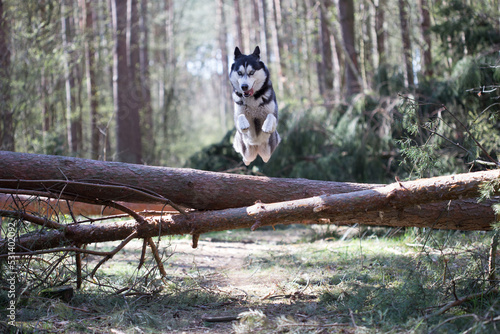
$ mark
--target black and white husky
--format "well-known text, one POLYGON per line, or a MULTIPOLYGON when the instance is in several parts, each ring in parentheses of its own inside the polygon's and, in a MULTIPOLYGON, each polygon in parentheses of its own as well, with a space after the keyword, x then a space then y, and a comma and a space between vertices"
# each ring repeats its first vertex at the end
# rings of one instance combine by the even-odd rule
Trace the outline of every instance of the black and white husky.
POLYGON ((259 154, 265 163, 268 161, 281 139, 276 129, 278 121, 278 108, 275 94, 271 83, 268 69, 260 59, 260 48, 257 46, 252 54, 247 55, 242 54, 238 47, 235 48, 234 57, 234 62, 231 67, 229 78, 233 88, 232 96, 235 104, 234 119, 237 132, 235 136, 233 146, 235 150, 243 156, 243 162, 248 166, 259 154))

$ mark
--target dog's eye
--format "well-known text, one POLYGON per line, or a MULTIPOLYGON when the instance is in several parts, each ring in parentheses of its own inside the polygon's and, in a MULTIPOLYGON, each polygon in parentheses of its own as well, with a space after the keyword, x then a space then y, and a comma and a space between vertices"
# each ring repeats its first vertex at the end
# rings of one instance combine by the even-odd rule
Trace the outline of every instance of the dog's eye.
POLYGON ((237 73, 240 77, 241 76, 244 74, 240 71, 237 71, 237 73))
POLYGON ((255 70, 253 70, 249 72, 248 75, 253 75, 255 72, 255 70))

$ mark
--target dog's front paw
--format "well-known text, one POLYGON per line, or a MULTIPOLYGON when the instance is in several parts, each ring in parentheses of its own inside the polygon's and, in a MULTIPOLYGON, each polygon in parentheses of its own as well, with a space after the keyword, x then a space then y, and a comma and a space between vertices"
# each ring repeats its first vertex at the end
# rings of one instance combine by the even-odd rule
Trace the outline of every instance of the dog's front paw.
POLYGON ((272 133, 277 130, 276 129, 277 125, 277 121, 274 115, 270 114, 269 114, 264 122, 262 126, 262 131, 266 133, 272 133))
POLYGON ((242 114, 241 113, 238 117, 238 127, 240 131, 245 132, 249 130, 250 126, 250 125, 246 117, 242 114))

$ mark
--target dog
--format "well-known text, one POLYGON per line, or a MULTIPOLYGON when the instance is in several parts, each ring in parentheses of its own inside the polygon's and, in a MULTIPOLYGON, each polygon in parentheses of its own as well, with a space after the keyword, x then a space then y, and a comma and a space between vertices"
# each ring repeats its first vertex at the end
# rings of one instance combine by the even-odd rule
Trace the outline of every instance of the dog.
POLYGON ((260 50, 258 45, 251 55, 243 55, 237 46, 234 52, 234 59, 229 76, 233 89, 232 97, 235 105, 234 116, 236 131, 233 146, 236 152, 241 153, 244 163, 247 167, 259 154, 263 161, 267 162, 281 140, 276 128, 278 124, 278 107, 275 93, 273 89, 268 68, 260 59, 260 50))

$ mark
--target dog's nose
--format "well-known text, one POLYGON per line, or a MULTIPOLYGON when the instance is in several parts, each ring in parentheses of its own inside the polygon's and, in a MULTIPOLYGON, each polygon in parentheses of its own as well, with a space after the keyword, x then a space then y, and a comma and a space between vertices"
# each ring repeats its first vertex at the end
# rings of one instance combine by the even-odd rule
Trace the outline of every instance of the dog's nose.
POLYGON ((247 91, 249 87, 248 88, 248 84, 243 84, 242 83, 241 88, 243 91, 247 91))

